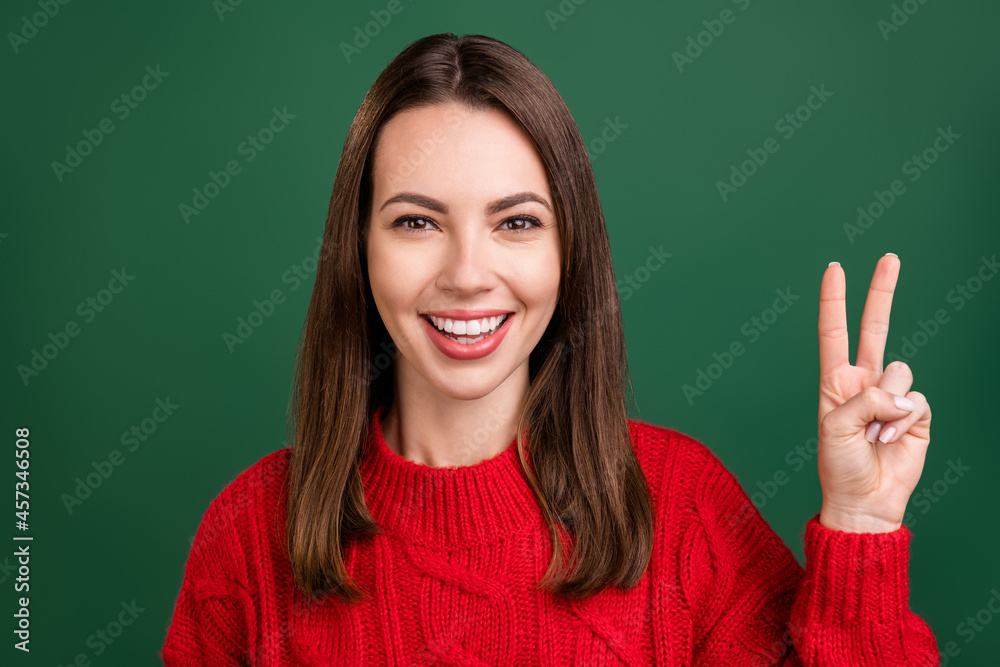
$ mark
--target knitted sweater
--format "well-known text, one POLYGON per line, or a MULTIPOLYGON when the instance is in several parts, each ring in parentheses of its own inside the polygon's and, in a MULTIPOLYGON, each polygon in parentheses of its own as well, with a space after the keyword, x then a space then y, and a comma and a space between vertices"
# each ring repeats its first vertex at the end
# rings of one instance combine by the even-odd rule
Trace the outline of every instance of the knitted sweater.
POLYGON ((565 601, 534 587, 547 568, 553 551, 542 515, 519 466, 515 441, 493 458, 466 467, 434 468, 405 459, 386 446, 380 426, 381 407, 372 420, 360 466, 368 509, 385 534, 347 546, 345 568, 371 598, 353 607, 331 598, 310 604, 296 588, 284 544, 285 478, 291 447, 267 455, 230 483, 209 506, 196 533, 161 656, 167 667, 218 665, 415 665, 438 663, 469 665, 776 665, 939 665, 936 641, 929 626, 908 608, 908 528, 881 534, 846 533, 826 528, 812 515, 804 528, 805 571, 762 517, 736 479, 707 447, 681 432, 630 419, 629 433, 652 494, 655 531, 653 558, 638 584, 627 592, 613 587, 583 602, 565 601))

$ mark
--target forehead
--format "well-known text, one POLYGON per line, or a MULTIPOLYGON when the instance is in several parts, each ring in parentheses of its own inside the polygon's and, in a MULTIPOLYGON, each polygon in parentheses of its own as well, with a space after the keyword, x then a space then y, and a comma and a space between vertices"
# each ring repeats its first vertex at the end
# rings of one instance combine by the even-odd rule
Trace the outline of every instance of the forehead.
POLYGON ((404 189, 446 191, 460 188, 465 194, 480 194, 491 197, 513 188, 540 190, 548 195, 545 167, 531 140, 508 111, 495 109, 473 110, 458 104, 447 104, 405 110, 395 115, 381 128, 374 158, 374 182, 376 191, 404 189))

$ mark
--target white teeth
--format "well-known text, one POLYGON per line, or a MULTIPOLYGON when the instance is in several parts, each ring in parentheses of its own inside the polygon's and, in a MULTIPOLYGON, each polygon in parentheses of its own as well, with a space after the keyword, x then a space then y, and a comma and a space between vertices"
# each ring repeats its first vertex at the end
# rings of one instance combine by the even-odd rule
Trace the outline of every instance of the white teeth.
POLYGON ((468 342, 476 342, 484 338, 486 334, 494 332, 506 319, 507 315, 465 321, 428 316, 438 330, 458 336, 479 337, 468 342))

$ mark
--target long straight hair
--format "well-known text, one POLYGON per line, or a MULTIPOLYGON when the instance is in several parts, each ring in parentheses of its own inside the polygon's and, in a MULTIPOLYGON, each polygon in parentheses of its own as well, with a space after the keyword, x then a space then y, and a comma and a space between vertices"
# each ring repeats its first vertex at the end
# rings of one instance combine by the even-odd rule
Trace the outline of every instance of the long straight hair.
POLYGON ((606 228, 586 146, 566 104, 549 79, 517 49, 484 35, 442 33, 409 43, 383 70, 366 95, 350 126, 336 173, 313 290, 297 353, 288 424, 293 448, 288 474, 287 547, 297 586, 313 600, 329 593, 348 603, 368 596, 349 579, 342 551, 352 541, 381 533, 366 505, 359 467, 370 422, 378 406, 391 403, 394 357, 398 354, 374 305, 367 276, 363 232, 372 204, 372 169, 379 129, 394 115, 406 109, 457 102, 473 110, 496 109, 508 111, 532 141, 545 166, 561 237, 562 263, 558 305, 542 337, 529 357, 529 387, 518 422, 516 442, 520 465, 548 527, 554 550, 549 568, 534 588, 545 587, 557 596, 582 600, 613 584, 627 590, 640 581, 652 553, 653 519, 649 489, 630 439, 626 393, 631 395, 621 311, 606 228), (569 563, 565 568, 560 530, 573 538, 569 563))

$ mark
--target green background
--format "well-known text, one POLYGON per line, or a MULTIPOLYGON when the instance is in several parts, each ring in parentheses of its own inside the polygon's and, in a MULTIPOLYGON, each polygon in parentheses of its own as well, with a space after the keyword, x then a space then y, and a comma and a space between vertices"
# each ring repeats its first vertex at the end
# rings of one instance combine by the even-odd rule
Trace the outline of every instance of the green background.
POLYGON ((642 419, 686 432, 711 447, 751 494, 782 470, 788 482, 758 497, 762 513, 801 559, 801 531, 822 500, 813 458, 796 471, 785 456, 816 436, 818 290, 828 261, 844 265, 853 362, 861 311, 877 258, 894 251, 902 261, 886 352, 898 352, 940 308, 949 318, 909 359, 919 389, 934 407, 933 438, 917 493, 943 491, 921 509, 911 501, 910 605, 934 630, 941 648, 952 640, 959 651, 947 664, 983 665, 1000 651, 1000 617, 967 639, 957 625, 984 609, 999 584, 995 429, 999 279, 975 284, 976 271, 998 251, 998 8, 995 3, 928 0, 887 36, 878 27, 894 13, 890 2, 795 3, 513 2, 409 2, 348 62, 340 47, 388 3, 242 3, 221 14, 211 2, 66 4, 16 50, 9 41, 40 8, 36 1, 3 3, 4 144, 0 271, 3 283, 3 432, 9 500, 14 493, 14 428, 31 428, 31 657, 12 649, 13 546, 0 550, 4 664, 68 664, 81 652, 96 665, 156 664, 193 535, 209 502, 240 472, 284 444, 284 424, 296 341, 306 312, 313 276, 293 290, 282 275, 315 253, 344 137, 362 98, 382 68, 410 41, 437 32, 486 33, 523 51, 560 89, 587 143, 599 138, 609 118, 626 125, 610 144, 590 144, 618 276, 639 288, 621 292, 634 388, 642 419), (120 444, 121 434, 151 416, 158 398, 180 406, 70 514, 62 499, 120 444), (222 337, 276 288, 288 298, 246 341, 230 352, 222 337), (771 136, 780 148, 724 202, 715 184, 771 136), (232 159, 243 169, 188 225, 177 209, 232 159), (107 117, 115 129, 61 181, 51 165, 107 117), (72 319, 81 332, 27 384, 17 371, 72 319), (898 178, 907 188, 862 235, 849 239, 843 228, 898 178), (237 147, 284 107, 296 117, 250 163, 237 147), (914 183, 901 169, 949 126, 960 138, 914 183), (124 267, 135 278, 89 323, 76 308, 124 267), (143 612, 100 656, 88 638, 134 599, 143 612), (691 402, 682 391, 736 340, 747 350, 691 402), (168 74, 124 120, 110 105, 158 65, 168 74), (774 125, 806 102, 812 85, 833 93, 788 139, 774 125), (674 57, 727 8, 734 19, 679 71, 674 57), (770 308, 779 288, 800 297, 752 342, 743 327, 770 308), (977 292, 959 308, 948 293, 971 280, 977 292), (673 255, 656 271, 640 269, 659 246, 673 255), (949 460, 970 468, 954 485, 943 481, 949 460))

